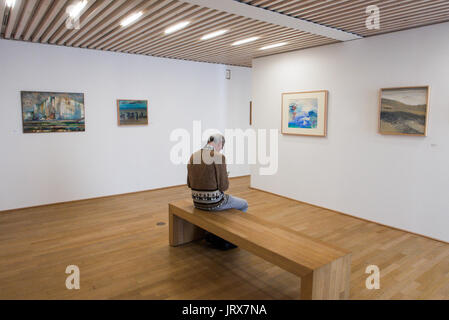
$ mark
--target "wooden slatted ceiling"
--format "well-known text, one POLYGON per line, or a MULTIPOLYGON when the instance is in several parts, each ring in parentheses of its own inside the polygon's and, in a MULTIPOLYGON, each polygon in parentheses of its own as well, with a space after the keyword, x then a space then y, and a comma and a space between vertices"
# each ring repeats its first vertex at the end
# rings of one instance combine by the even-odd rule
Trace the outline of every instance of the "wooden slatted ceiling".
POLYGON ((251 58, 260 56, 337 42, 336 40, 280 26, 174 0, 89 0, 79 19, 79 29, 68 29, 66 25, 68 6, 76 2, 75 0, 17 0, 12 10, 5 8, 5 0, 0 0, 0 13, 8 21, 2 28, 2 38, 70 46, 164 57, 251 67, 251 58), (171 25, 186 20, 192 21, 186 28, 169 35, 164 35, 164 30, 171 25), (142 17, 134 23, 123 28, 120 23, 126 16, 139 11, 143 12, 142 17), (229 29, 229 32, 219 37, 203 41, 199 39, 204 35, 220 29, 229 29), (232 42, 254 36, 261 37, 257 41, 239 46, 231 46, 232 42), (266 51, 258 50, 263 46, 278 42, 289 42, 286 46, 266 51))
MULTIPOLYGON (((68 29, 66 25, 67 15, 67 8, 79 0, 16 0, 13 10, 5 6, 6 0, 0 0, 0 18, 4 23, 1 28, 2 38, 112 51, 242 66, 251 66, 251 60, 255 57, 339 42, 336 40, 268 23, 175 0, 89 0, 81 13, 79 21, 79 29, 68 29), (185 20, 192 21, 186 28, 169 35, 163 34, 166 27, 185 20), (143 12, 142 17, 134 23, 123 28, 120 23, 126 16, 139 11, 143 12), (229 32, 219 37, 204 41, 200 40, 201 36, 220 29, 229 29, 229 32), (259 40, 239 46, 231 46, 232 42, 257 35, 259 40), (258 50, 263 46, 279 42, 288 42, 287 45, 265 51, 258 50)), ((305 0, 300 1, 286 0, 242 0, 240 2, 285 14, 364 36, 369 36, 429 24, 449 21, 449 0, 409 0, 405 1, 391 0, 378 1, 374 0, 305 0), (365 7, 375 3, 381 8, 381 30, 368 30, 365 26, 365 7)))
POLYGON ((417 27, 449 21, 449 0, 356 0, 328 0, 324 1, 308 0, 304 1, 290 0, 241 0, 241 2, 260 7, 269 10, 332 27, 363 36, 370 36, 417 27), (367 15, 365 11, 368 5, 377 5, 380 9, 380 30, 374 29, 370 30, 366 28, 365 23, 367 15))

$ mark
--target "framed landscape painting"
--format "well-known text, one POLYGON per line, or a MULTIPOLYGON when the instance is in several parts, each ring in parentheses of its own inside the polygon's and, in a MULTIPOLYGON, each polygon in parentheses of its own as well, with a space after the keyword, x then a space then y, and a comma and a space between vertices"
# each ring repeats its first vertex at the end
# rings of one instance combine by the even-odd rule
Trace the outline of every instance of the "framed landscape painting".
POLYGON ((282 94, 282 124, 282 134, 314 136, 324 137, 327 133, 327 109, 328 91, 324 90, 319 91, 286 93, 282 94))
POLYGON ((23 131, 25 133, 67 132, 80 132, 85 131, 84 93, 68 93, 44 92, 22 91, 21 94, 22 109, 23 131))
POLYGON ((379 133, 389 135, 406 135, 427 136, 427 123, 429 104, 429 86, 422 86, 419 87, 384 88, 380 90, 379 105, 379 133))
POLYGON ((148 100, 117 100, 118 125, 148 125, 148 100))

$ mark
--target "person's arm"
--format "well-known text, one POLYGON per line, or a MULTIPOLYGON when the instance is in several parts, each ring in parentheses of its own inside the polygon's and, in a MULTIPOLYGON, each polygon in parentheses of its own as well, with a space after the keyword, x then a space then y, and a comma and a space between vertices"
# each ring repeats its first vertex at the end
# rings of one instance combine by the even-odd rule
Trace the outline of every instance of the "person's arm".
POLYGON ((222 163, 220 164, 215 163, 216 173, 216 177, 217 181, 218 189, 223 192, 227 190, 229 187, 229 183, 227 171, 225 156, 223 154, 222 157, 222 163))

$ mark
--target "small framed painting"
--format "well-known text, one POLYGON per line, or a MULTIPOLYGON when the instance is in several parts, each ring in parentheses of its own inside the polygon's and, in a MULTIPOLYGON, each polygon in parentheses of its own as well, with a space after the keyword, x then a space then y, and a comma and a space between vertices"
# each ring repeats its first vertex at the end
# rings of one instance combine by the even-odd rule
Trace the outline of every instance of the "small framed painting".
POLYGON ((387 135, 402 135, 427 136, 427 123, 429 104, 429 86, 422 86, 420 87, 409 87, 387 88, 380 89, 379 100, 379 133, 387 135))
POLYGON ((312 136, 325 137, 327 133, 327 109, 328 91, 324 90, 319 91, 284 93, 282 95, 282 113, 281 118, 282 134, 312 136))
POLYGON ((117 110, 118 124, 119 126, 124 125, 148 125, 148 100, 117 100, 117 110))

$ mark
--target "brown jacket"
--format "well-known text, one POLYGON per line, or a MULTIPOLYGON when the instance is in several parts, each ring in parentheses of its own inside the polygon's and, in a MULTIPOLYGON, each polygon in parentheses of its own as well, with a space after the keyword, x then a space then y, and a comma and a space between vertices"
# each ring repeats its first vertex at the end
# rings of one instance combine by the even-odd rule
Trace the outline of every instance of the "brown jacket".
POLYGON ((226 202, 228 198, 224 193, 229 187, 225 156, 213 150, 210 150, 205 147, 192 155, 187 166, 188 171, 187 182, 188 187, 192 189, 192 197, 195 207, 205 210, 211 210, 220 206, 226 202))
POLYGON ((188 187, 195 190, 210 191, 219 190, 223 192, 227 190, 229 186, 225 156, 219 153, 205 149, 201 149, 193 154, 192 155, 187 166, 188 172, 187 183, 188 187), (208 164, 203 161, 203 152, 210 152, 210 157, 213 161, 213 164, 208 164), (201 163, 194 164, 194 159, 201 159, 201 163))

